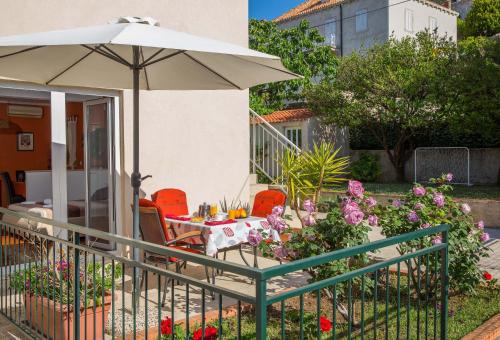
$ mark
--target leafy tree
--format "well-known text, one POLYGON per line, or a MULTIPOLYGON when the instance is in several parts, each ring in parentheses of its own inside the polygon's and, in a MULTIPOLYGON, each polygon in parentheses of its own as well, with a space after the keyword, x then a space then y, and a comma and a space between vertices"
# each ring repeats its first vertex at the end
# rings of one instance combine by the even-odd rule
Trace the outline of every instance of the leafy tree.
POLYGON ((456 93, 449 96, 455 100, 455 117, 452 121, 451 130, 457 133, 478 134, 485 141, 493 145, 500 143, 500 40, 482 37, 469 37, 458 44, 458 59, 451 69, 447 87, 456 93))
POLYGON ((307 90, 306 96, 310 108, 322 117, 326 123, 332 123, 343 126, 364 128, 370 134, 382 145, 397 173, 399 182, 404 180, 404 165, 411 155, 413 149, 414 137, 417 133, 439 122, 448 121, 454 101, 443 100, 448 90, 443 84, 456 57, 456 45, 448 39, 426 32, 420 32, 414 37, 406 37, 399 40, 392 38, 383 44, 377 45, 362 53, 355 53, 342 59, 338 68, 336 80, 332 82, 325 81, 307 90), (390 142, 389 136, 393 137, 394 143, 390 142))
POLYGON ((472 4, 471 8, 464 21, 463 28, 463 34, 466 36, 491 36, 500 33, 500 0, 474 0, 472 4))
POLYGON ((331 80, 334 76, 338 60, 335 54, 329 46, 323 45, 324 39, 317 29, 311 29, 307 21, 302 21, 298 26, 288 29, 280 29, 273 21, 257 20, 250 20, 249 29, 249 45, 253 49, 280 57, 285 67, 294 72, 303 76, 303 79, 262 85, 252 88, 250 92, 250 104, 253 109, 262 114, 281 109, 285 106, 285 102, 294 102, 303 101, 302 90, 308 87, 317 79, 331 80))

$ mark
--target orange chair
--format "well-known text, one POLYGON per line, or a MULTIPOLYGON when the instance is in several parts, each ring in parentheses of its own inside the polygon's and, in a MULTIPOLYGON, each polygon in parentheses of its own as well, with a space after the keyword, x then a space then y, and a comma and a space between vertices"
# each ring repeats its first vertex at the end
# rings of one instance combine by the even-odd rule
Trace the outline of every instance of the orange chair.
POLYGON ((287 197, 286 194, 279 190, 265 190, 256 194, 253 206, 251 215, 253 216, 265 218, 272 213, 272 209, 276 206, 281 206, 285 209, 287 197))
MULTIPOLYGON (((140 220, 139 225, 142 239, 147 242, 166 246, 170 248, 203 255, 205 254, 205 250, 194 249, 181 245, 183 240, 194 238, 203 238, 201 231, 192 231, 176 236, 172 229, 168 226, 163 217, 163 212, 161 208, 152 201, 145 199, 139 199, 139 212, 140 220)), ((187 261, 179 258, 163 255, 148 251, 143 251, 144 263, 152 263, 155 265, 165 265, 167 271, 170 263, 175 263, 176 267, 176 272, 180 273, 181 268, 186 266, 187 261)), ((162 301, 162 305, 164 305, 169 280, 165 280, 164 285, 164 292, 162 301)), ((146 272, 143 270, 140 286, 142 288, 146 272)), ((210 281, 210 277, 207 266, 205 269, 208 283, 210 281)))
POLYGON ((186 194, 184 191, 178 189, 168 188, 166 189, 162 189, 158 191, 151 195, 153 202, 160 207, 164 217, 167 214, 180 216, 189 214, 188 210, 186 194))

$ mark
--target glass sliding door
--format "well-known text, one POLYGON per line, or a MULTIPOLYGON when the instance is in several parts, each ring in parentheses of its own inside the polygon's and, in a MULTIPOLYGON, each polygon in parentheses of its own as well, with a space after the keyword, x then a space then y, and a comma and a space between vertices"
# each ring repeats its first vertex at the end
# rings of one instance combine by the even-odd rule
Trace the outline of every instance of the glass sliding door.
MULTIPOLYGON (((85 128, 85 162, 86 196, 85 223, 87 227, 107 232, 115 233, 115 203, 114 186, 115 182, 114 177, 114 111, 112 99, 104 99, 86 102, 84 106, 85 120, 84 124, 85 128)), ((89 245, 105 249, 113 249, 113 245, 103 240, 87 237, 86 241, 89 245)))

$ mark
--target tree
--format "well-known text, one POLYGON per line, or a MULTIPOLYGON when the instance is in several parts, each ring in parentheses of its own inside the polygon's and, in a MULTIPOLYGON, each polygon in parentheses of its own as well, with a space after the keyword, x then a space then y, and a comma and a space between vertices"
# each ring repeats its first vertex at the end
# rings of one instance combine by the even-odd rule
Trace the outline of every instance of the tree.
POLYGON ((465 19, 463 25, 463 32, 464 36, 492 36, 500 32, 500 0, 474 0, 470 10, 465 19))
POLYGON ((443 82, 456 58, 456 44, 449 40, 427 32, 420 32, 414 37, 405 37, 400 40, 391 38, 386 42, 361 53, 355 53, 342 59, 338 68, 335 82, 325 81, 306 91, 307 102, 311 109, 322 117, 325 123, 333 123, 341 126, 362 127, 382 145, 396 171, 398 180, 404 182, 404 165, 411 155, 413 149, 414 137, 417 133, 437 123, 446 121, 451 116, 454 100, 446 100, 448 91, 443 82))
POLYGON ((294 72, 303 76, 303 79, 262 85, 254 87, 250 90, 250 104, 253 109, 262 114, 283 108, 286 102, 298 102, 304 99, 302 91, 318 79, 332 80, 339 61, 331 47, 323 45, 324 39, 317 29, 312 29, 307 21, 302 21, 298 26, 288 29, 280 29, 273 21, 257 20, 250 20, 249 29, 249 40, 250 48, 280 57, 285 67, 294 72))
POLYGON ((471 134, 480 134, 482 139, 492 144, 500 143, 500 40, 482 37, 469 37, 458 44, 458 59, 451 69, 447 87, 456 93, 451 97, 456 98, 455 104, 455 115, 451 125, 452 131, 471 134))

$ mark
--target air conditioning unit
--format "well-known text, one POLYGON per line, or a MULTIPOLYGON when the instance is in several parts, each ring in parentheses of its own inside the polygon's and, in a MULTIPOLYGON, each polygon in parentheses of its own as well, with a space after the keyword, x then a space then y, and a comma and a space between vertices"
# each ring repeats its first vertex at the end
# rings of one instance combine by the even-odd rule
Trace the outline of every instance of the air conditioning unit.
POLYGON ((31 106, 17 105, 9 105, 8 108, 8 116, 14 117, 35 118, 42 118, 43 114, 43 110, 42 107, 31 106))

